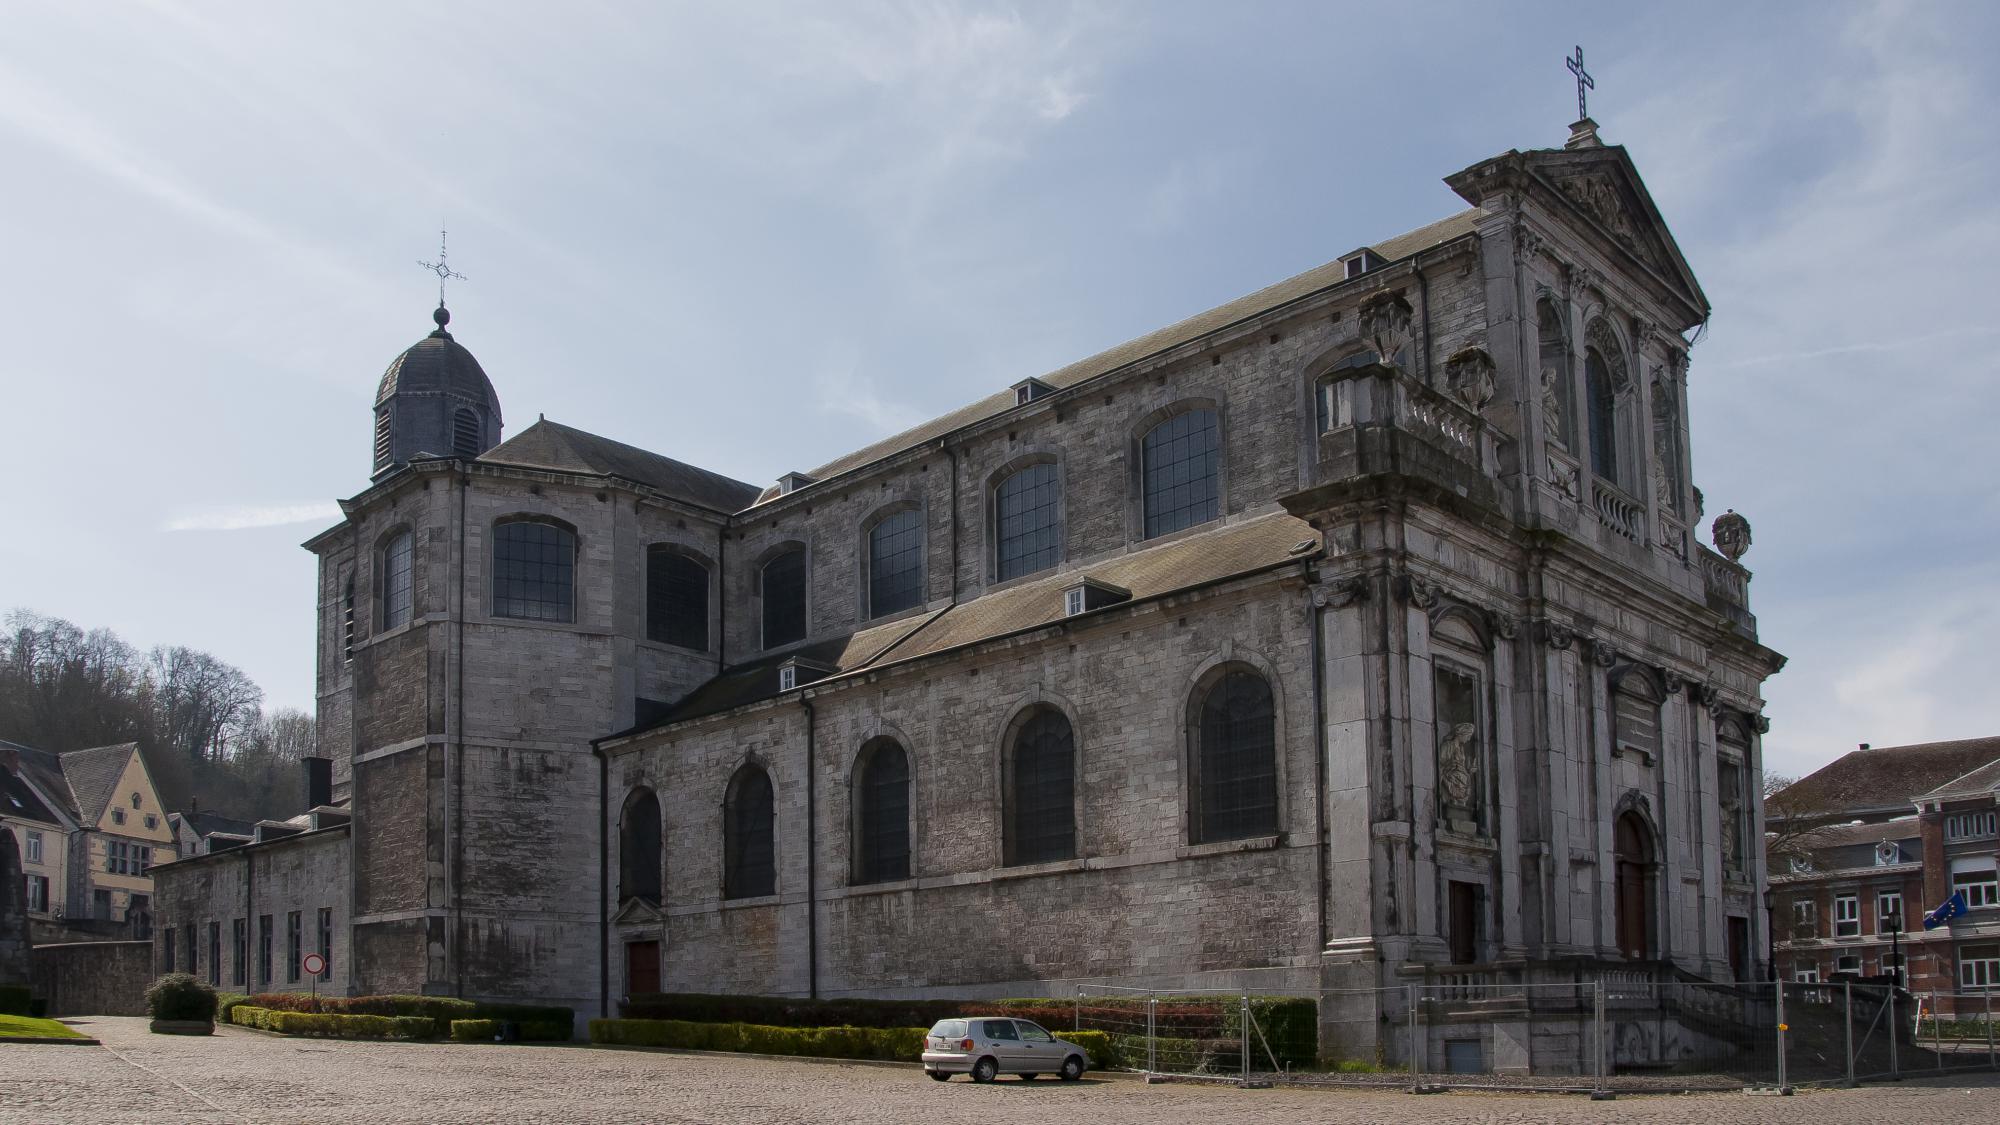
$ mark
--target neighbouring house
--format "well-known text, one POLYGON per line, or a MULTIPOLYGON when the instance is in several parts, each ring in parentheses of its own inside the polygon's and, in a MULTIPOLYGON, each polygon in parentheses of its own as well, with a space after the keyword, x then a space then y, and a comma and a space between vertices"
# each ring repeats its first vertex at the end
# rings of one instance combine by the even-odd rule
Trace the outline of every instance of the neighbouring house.
POLYGON ((145 939, 152 936, 153 894, 152 865, 175 854, 167 817, 136 744, 129 743, 57 754, 11 743, 0 743, 0 819, 16 834, 29 887, 31 930, 37 945, 63 941, 145 939))
POLYGON ((1773 796, 1767 807, 1776 965, 1782 979, 1801 981, 1898 978, 1920 996, 1935 994, 1943 1012, 1984 1010, 1978 992, 2000 989, 2000 881, 1996 881, 1996 851, 2000 851, 2000 736, 1878 749, 1865 744, 1773 796), (1956 894, 1963 895, 1967 911, 1928 931, 1922 925, 1923 916, 1956 894))

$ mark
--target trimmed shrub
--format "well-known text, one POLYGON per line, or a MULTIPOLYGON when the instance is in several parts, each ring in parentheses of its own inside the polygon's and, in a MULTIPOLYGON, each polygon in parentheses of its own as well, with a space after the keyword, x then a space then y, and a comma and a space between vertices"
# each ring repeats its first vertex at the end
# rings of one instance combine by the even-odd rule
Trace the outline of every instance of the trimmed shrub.
POLYGON ((216 1021, 222 1023, 230 1023, 234 1022, 231 1017, 234 1008, 248 1002, 250 998, 245 994, 230 992, 218 992, 216 1021))
MULTIPOLYGON (((573 1020, 527 1020, 517 1022, 519 1040, 525 1042, 567 1042, 572 1038, 573 1020)), ((449 1032, 450 1038, 460 1043, 491 1042, 499 1039, 506 1021, 494 1019, 452 1020, 449 1032)))
POLYGON ((0 1015, 31 1016, 33 1001, 27 986, 17 985, 0 985, 0 1015))
POLYGON ((603 1019, 589 1021, 592 1044, 741 1052, 806 1057, 916 1061, 921 1054, 926 1029, 839 1027, 791 1028, 752 1024, 668 1020, 603 1019))
POLYGON ((453 1041, 462 1043, 491 1042, 498 1038, 501 1026, 499 1021, 491 1020, 454 1020, 450 1025, 450 1036, 453 1041))
POLYGON ((1056 1037, 1072 1042, 1086 1050, 1091 1068, 1101 1070, 1118 1068, 1127 1065, 1121 1058, 1110 1034, 1102 1031, 1085 1030, 1081 1031, 1055 1031, 1056 1037))
POLYGON ((561 1024, 559 1033, 544 1027, 544 1034, 531 1037, 543 1040, 568 1041, 574 1022, 574 1011, 568 1007, 477 1002, 455 998, 404 994, 390 994, 355 997, 319 996, 301 993, 268 993, 236 998, 236 1002, 271 1011, 427 1019, 432 1023, 431 1037, 450 1038, 454 1021, 489 1020, 550 1025, 561 1024))
POLYGON ((557 1020, 525 1020, 520 1023, 520 1036, 523 1041, 542 1042, 568 1042, 573 1037, 574 1021, 571 1017, 557 1020))
POLYGON ((400 1017, 275 1010, 238 1004, 231 1009, 230 1018, 232 1023, 293 1036, 368 1039, 427 1039, 435 1036, 435 1021, 425 1017, 400 1017))
POLYGON ((159 976, 145 992, 149 1013, 154 1020, 178 1020, 212 1022, 217 1008, 217 996, 209 986, 187 973, 176 972, 159 976))

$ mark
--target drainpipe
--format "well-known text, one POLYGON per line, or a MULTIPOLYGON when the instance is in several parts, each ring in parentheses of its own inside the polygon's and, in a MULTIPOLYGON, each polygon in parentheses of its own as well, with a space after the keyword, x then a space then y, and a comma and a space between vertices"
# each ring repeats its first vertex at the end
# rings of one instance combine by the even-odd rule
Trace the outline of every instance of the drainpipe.
POLYGON ((717 525, 718 544, 717 548, 716 585, 718 604, 717 634, 715 641, 717 667, 716 674, 720 676, 726 665, 727 581, 726 550, 728 524, 726 517, 717 525))
POLYGON ((938 445, 948 458, 950 469, 950 531, 951 603, 956 605, 959 594, 959 551, 960 531, 958 461, 955 451, 941 438, 938 445))
POLYGON ((799 698, 806 717, 805 757, 806 795, 807 894, 808 930, 808 972, 809 998, 817 1000, 819 996, 818 934, 817 929, 817 850, 815 742, 816 714, 812 701, 805 693, 799 698))
POLYGON ((608 943, 608 836, 605 829, 608 819, 608 772, 609 758, 604 749, 593 740, 590 749, 598 761, 598 770, 599 878, 598 943, 600 975, 600 990, 599 1011, 602 1018, 611 1018, 608 1002, 609 990, 609 963, 611 956, 608 943))
POLYGON ((1422 380, 1426 386, 1431 386, 1432 366, 1432 333, 1431 316, 1429 308, 1427 279, 1419 260, 1413 262, 1412 269, 1418 284, 1420 295, 1420 312, 1422 323, 1422 355, 1420 361, 1422 380))
POLYGON ((1316 782, 1315 793, 1315 835, 1318 876, 1316 903, 1320 948, 1324 950, 1328 940, 1327 914, 1329 847, 1327 828, 1326 801, 1328 778, 1324 688, 1325 662, 1323 627, 1325 608, 1314 596, 1314 590, 1309 585, 1306 591, 1311 629, 1311 663, 1316 782))
POLYGON ((464 960, 462 893, 463 827, 464 690, 466 577, 468 562, 466 555, 469 476, 462 463, 459 473, 457 569, 458 588, 453 625, 454 718, 447 747, 452 759, 452 821, 450 865, 453 926, 452 946, 453 995, 462 998, 464 994, 463 964, 464 960))

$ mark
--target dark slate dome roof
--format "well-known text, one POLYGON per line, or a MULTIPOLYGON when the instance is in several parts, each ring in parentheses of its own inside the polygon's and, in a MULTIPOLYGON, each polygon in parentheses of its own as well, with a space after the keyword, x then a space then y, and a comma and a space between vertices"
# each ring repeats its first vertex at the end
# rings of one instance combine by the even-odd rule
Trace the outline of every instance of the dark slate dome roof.
POLYGON ((425 338, 398 355, 387 368, 379 384, 375 405, 379 406, 397 394, 450 394, 486 403, 496 424, 500 419, 500 407, 494 387, 474 356, 454 339, 445 327, 449 322, 449 313, 441 306, 433 316, 439 327, 425 338))

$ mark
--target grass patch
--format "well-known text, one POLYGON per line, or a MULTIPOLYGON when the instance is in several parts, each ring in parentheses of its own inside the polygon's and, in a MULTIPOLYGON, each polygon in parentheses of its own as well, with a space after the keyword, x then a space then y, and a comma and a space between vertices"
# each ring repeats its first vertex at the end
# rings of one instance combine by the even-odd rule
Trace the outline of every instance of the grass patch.
POLYGON ((88 1037, 55 1020, 12 1015, 0 1015, 0 1039, 21 1038, 52 1038, 83 1039, 88 1037))

